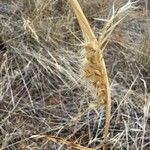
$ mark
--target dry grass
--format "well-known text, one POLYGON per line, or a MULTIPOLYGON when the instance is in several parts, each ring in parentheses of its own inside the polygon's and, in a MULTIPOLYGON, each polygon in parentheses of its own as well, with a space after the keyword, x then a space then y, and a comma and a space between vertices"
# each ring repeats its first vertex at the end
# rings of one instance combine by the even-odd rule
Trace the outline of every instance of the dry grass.
POLYGON ((82 10, 80 6, 76 0, 70 0, 69 2, 73 9, 77 17, 84 36, 85 38, 85 45, 86 53, 85 55, 86 61, 85 65, 83 69, 83 76, 87 78, 91 81, 95 88, 97 97, 97 104, 104 104, 106 108, 106 119, 104 137, 104 145, 103 149, 106 149, 107 144, 108 140, 107 135, 108 137, 108 132, 110 124, 111 110, 111 101, 110 94, 109 83, 106 69, 105 64, 103 57, 101 46, 102 44, 101 45, 102 40, 100 38, 99 43, 95 36, 82 10))
MULTIPOLYGON (((67 3, 62 0, 16 0, 12 1, 2 0, 0 3, 0 149, 12 150, 17 149, 33 149, 68 150, 74 149, 62 142, 53 142, 43 138, 37 139, 31 139, 30 137, 35 134, 40 135, 45 134, 71 141, 76 144, 85 147, 98 149, 102 148, 105 117, 103 108, 95 108, 94 104, 96 95, 90 84, 81 78, 82 62, 84 61, 83 46, 86 43, 82 39, 81 31, 76 18, 70 9, 67 3)), ((111 122, 109 132, 108 149, 118 149, 122 150, 127 149, 141 149, 145 150, 149 149, 150 143, 149 97, 150 88, 149 69, 150 64, 149 59, 150 48, 149 41, 150 36, 149 33, 150 29, 149 0, 141 1, 132 4, 134 8, 130 10, 120 8, 126 8, 127 0, 121 0, 102 1, 94 0, 90 2, 85 0, 79 1, 96 37, 101 37, 98 42, 101 41, 101 47, 106 64, 107 71, 109 76, 112 104, 112 109, 111 122), (124 11, 123 15, 118 15, 119 8, 124 11), (117 19, 114 18, 117 13, 117 19)))
POLYGON ((113 9, 112 15, 102 30, 103 30, 101 36, 97 39, 94 34, 82 10, 77 0, 69 0, 69 2, 73 9, 78 19, 83 35, 85 39, 85 43, 84 46, 86 51, 85 56, 86 61, 83 70, 83 76, 89 79, 93 85, 94 85, 97 97, 97 104, 103 104, 106 108, 106 119, 104 135, 104 144, 103 149, 105 150, 107 146, 108 140, 108 131, 110 126, 111 110, 111 98, 109 85, 109 81, 105 64, 103 56, 103 52, 105 48, 109 38, 111 34, 114 29, 121 21, 127 14, 129 9, 132 8, 132 3, 129 1, 121 8, 117 10, 113 9))
POLYGON ((78 150, 94 150, 96 149, 84 147, 74 143, 66 140, 62 138, 48 135, 34 135, 29 138, 45 138, 50 141, 54 141, 53 142, 65 144, 72 147, 73 148, 77 149, 78 150))

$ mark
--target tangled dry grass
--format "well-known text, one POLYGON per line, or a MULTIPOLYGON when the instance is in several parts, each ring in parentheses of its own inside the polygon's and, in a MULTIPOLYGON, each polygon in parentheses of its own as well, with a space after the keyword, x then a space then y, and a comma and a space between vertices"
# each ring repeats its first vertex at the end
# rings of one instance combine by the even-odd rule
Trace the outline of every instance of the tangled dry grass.
MULTIPOLYGON (((0 145, 1 149, 11 150, 18 149, 22 150, 27 149, 42 149, 59 150, 74 149, 70 146, 61 141, 63 141, 80 145, 84 147, 96 149, 101 149, 103 141, 103 133, 105 122, 105 117, 103 107, 95 108, 93 104, 95 99, 95 93, 90 84, 83 80, 81 77, 82 64, 84 56, 82 47, 84 42, 82 38, 82 34, 76 18, 69 7, 67 1, 61 0, 23 0, 17 1, 1 0, 0 3, 0 145), (60 138, 60 142, 49 141, 44 138, 30 138, 34 135, 43 135, 41 134, 60 138)), ((125 11, 128 16, 123 19, 114 29, 108 37, 107 43, 104 47, 104 57, 109 77, 112 102, 112 111, 108 147, 111 149, 129 150, 138 149, 148 150, 150 146, 150 117, 149 113, 150 101, 150 42, 150 4, 148 0, 139 0, 133 3, 131 11, 125 11)), ((96 36, 102 35, 104 26, 110 21, 113 11, 123 7, 127 4, 128 0, 101 0, 103 1, 96 0, 90 1, 84 0, 79 1, 87 18, 92 26, 96 36)))

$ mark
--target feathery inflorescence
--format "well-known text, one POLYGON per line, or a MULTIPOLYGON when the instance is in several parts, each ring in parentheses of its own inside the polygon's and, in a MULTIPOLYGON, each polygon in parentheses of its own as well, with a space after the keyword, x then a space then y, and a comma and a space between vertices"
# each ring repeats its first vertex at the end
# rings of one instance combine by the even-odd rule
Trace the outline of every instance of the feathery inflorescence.
POLYGON ((77 18, 84 36, 85 42, 84 46, 86 51, 85 56, 86 61, 83 68, 83 76, 88 79, 92 83, 95 88, 97 97, 97 102, 98 106, 103 103, 106 109, 106 118, 104 136, 104 144, 103 149, 106 149, 106 147, 108 140, 108 132, 110 124, 111 110, 111 99, 110 92, 109 81, 105 64, 103 56, 103 51, 106 45, 110 35, 113 30, 116 26, 127 14, 128 13, 123 13, 130 8, 132 3, 130 1, 124 6, 116 11, 113 8, 113 14, 104 27, 103 31, 100 37, 97 39, 88 22, 77 0, 68 0, 69 3, 73 9, 75 14, 77 18))

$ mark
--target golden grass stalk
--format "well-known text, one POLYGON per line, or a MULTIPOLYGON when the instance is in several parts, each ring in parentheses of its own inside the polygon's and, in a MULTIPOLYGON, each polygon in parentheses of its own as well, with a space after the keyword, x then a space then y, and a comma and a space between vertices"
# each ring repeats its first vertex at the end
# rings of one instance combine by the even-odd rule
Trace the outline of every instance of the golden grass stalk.
POLYGON ((108 140, 108 133, 110 124, 111 112, 111 98, 110 94, 109 81, 105 64, 103 56, 103 51, 107 43, 107 41, 111 33, 114 29, 127 14, 127 10, 131 7, 132 2, 128 1, 125 5, 116 11, 113 8, 113 14, 104 27, 101 36, 97 39, 93 31, 90 26, 88 21, 85 16, 77 0, 68 0, 68 1, 74 12, 77 18, 84 37, 85 43, 84 45, 86 53, 85 56, 86 62, 83 68, 83 76, 91 81, 96 90, 97 98, 97 104, 104 104, 106 112, 105 128, 104 133, 104 140, 103 149, 105 150, 107 146, 108 140))
POLYGON ((75 14, 76 14, 78 20, 83 33, 84 38, 85 38, 86 62, 86 63, 83 69, 84 75, 84 77, 90 80, 94 86, 97 92, 97 100, 98 104, 104 103, 103 104, 105 105, 106 109, 106 118, 104 136, 104 144, 103 148, 105 149, 108 141, 108 132, 110 124, 111 108, 111 100, 110 93, 109 84, 106 67, 105 64, 103 57, 103 54, 100 45, 93 32, 82 10, 77 0, 69 0, 68 2, 73 9, 75 14))
POLYGON ((49 141, 53 141, 54 142, 63 144, 71 146, 71 147, 76 149, 79 150, 95 150, 95 149, 84 147, 78 144, 75 144, 75 143, 62 138, 54 136, 48 135, 34 135, 29 138, 39 138, 37 139, 43 138, 47 139, 49 141))

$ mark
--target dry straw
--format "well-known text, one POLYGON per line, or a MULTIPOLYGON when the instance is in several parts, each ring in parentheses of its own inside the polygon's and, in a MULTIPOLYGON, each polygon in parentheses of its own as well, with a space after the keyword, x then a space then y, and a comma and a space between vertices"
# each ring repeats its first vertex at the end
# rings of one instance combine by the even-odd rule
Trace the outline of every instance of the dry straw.
MULTIPOLYGON (((86 62, 83 68, 83 76, 89 80, 92 83, 96 90, 97 100, 97 106, 101 105, 105 105, 106 115, 105 126, 104 135, 104 139, 103 150, 107 150, 108 138, 108 133, 110 125, 111 111, 111 102, 110 89, 108 77, 106 68, 103 56, 103 52, 106 46, 108 40, 111 33, 114 29, 119 23, 127 14, 127 10, 132 7, 131 6, 132 2, 130 1, 125 5, 119 9, 115 11, 113 8, 113 12, 111 17, 107 22, 103 29, 101 36, 97 39, 86 18, 77 0, 68 0, 69 3, 71 7, 72 7, 77 18, 81 29, 83 33, 84 39, 85 40, 84 47, 86 52, 85 55, 86 62)), ((45 138, 50 141, 51 141, 68 145, 76 149, 83 150, 93 150, 95 149, 88 148, 74 143, 65 139, 59 137, 48 135, 34 135, 29 138, 45 138)))
POLYGON ((105 130, 104 133, 104 140, 103 149, 106 149, 108 141, 108 133, 110 124, 111 112, 111 100, 109 82, 106 68, 103 56, 103 51, 106 45, 108 39, 111 33, 118 23, 127 15, 126 11, 130 8, 132 3, 130 1, 125 5, 121 8, 116 11, 113 8, 113 14, 106 24, 100 37, 97 39, 86 18, 77 0, 68 0, 68 1, 74 12, 78 20, 81 30, 82 30, 85 42, 84 46, 85 48, 86 54, 85 56, 86 62, 83 68, 83 74, 85 78, 89 79, 91 83, 92 83, 96 90, 97 100, 97 105, 102 104, 105 106, 106 112, 105 130))
POLYGON ((48 140, 49 141, 53 141, 54 142, 63 144, 71 146, 71 147, 76 149, 79 150, 95 150, 95 149, 84 147, 78 144, 76 144, 73 142, 67 140, 63 138, 58 137, 49 135, 34 135, 29 138, 31 138, 36 139, 34 138, 39 139, 43 138, 48 140))

